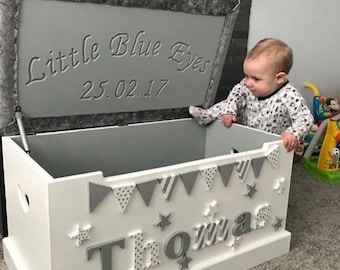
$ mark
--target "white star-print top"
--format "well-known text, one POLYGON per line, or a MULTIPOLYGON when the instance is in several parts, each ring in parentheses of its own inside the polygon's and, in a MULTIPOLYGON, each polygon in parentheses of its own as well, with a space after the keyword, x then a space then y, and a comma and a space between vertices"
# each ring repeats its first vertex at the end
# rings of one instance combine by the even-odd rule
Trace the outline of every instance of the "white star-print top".
POLYGON ((235 114, 237 118, 237 122, 244 125, 280 135, 284 132, 288 132, 293 134, 299 139, 304 138, 308 133, 310 127, 313 123, 313 117, 304 99, 298 90, 287 81, 283 86, 272 95, 262 99, 253 95, 245 85, 243 80, 233 87, 227 98, 219 103, 214 105, 214 111, 218 110, 222 114, 235 114))

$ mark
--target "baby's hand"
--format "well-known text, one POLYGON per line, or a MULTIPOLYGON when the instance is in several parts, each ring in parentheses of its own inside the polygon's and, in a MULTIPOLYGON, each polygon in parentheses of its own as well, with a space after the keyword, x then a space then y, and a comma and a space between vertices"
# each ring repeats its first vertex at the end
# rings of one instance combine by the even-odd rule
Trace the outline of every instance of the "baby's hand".
POLYGON ((230 127, 234 121, 235 123, 236 121, 236 116, 232 114, 225 114, 221 116, 221 120, 226 127, 230 127))
POLYGON ((289 152, 293 150, 294 150, 298 143, 298 141, 296 137, 291 133, 286 132, 281 134, 281 138, 283 142, 283 144, 287 151, 289 152))

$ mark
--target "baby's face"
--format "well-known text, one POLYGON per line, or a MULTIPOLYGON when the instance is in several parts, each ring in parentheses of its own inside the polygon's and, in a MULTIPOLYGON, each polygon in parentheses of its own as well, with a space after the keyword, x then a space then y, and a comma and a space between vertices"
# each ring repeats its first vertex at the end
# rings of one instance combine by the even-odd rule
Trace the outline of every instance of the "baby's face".
POLYGON ((271 62, 266 56, 261 56, 255 59, 247 59, 244 61, 243 68, 245 76, 245 84, 247 88, 251 91, 254 96, 259 97, 264 97, 269 95, 276 91, 276 90, 286 79, 285 74, 281 72, 279 73, 275 73, 273 66, 271 62))

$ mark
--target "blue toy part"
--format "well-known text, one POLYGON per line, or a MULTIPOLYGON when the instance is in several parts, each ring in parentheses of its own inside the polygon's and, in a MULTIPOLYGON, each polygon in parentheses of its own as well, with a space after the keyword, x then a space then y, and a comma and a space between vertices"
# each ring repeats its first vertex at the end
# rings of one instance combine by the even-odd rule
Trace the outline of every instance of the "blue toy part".
POLYGON ((310 127, 309 132, 304 139, 304 143, 307 144, 309 144, 311 141, 314 135, 317 131, 318 129, 318 125, 316 124, 314 124, 310 127))
POLYGON ((308 88, 312 91, 314 95, 313 100, 313 114, 316 122, 322 121, 330 117, 331 117, 331 113, 328 110, 326 102, 327 99, 325 97, 321 96, 319 91, 315 85, 311 83, 305 83, 304 87, 307 88, 308 88))
POLYGON ((330 112, 328 110, 326 103, 325 103, 327 99, 325 97, 321 96, 314 96, 313 101, 313 110, 314 116, 316 121, 322 121, 332 116, 330 112))

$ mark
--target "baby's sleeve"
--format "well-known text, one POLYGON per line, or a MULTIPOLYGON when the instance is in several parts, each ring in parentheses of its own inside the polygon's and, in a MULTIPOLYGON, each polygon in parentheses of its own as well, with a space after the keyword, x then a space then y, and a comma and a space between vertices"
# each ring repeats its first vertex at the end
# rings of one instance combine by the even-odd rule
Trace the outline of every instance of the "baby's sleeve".
POLYGON ((292 124, 286 131, 294 134, 299 140, 304 139, 307 135, 311 126, 314 122, 313 116, 307 105, 305 100, 298 90, 292 88, 291 94, 287 96, 287 101, 288 111, 292 121, 292 124))

